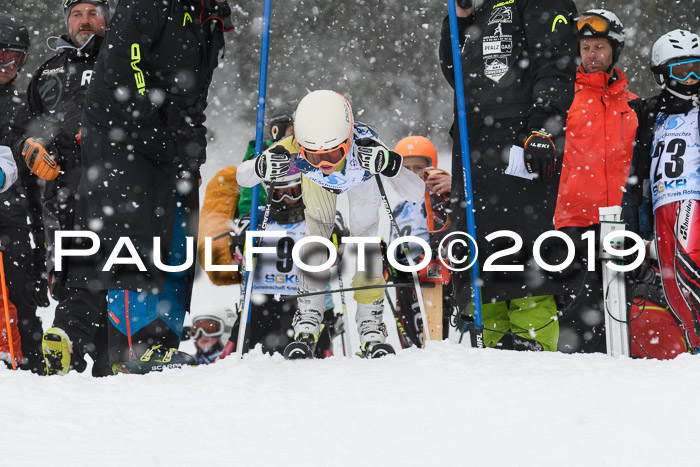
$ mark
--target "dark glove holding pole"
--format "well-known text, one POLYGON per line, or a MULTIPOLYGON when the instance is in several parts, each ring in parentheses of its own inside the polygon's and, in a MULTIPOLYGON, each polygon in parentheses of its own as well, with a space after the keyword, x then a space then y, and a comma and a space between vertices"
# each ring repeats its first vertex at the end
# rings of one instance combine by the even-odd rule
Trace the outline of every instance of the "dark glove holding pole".
POLYGON ((47 279, 41 276, 34 278, 33 284, 32 299, 35 306, 43 308, 48 307, 50 304, 48 296, 48 291, 49 287, 47 279))
POLYGON ((361 166, 372 175, 380 174, 390 178, 396 176, 400 171, 402 164, 402 156, 381 145, 376 141, 370 138, 363 138, 356 141, 358 148, 359 161, 361 166))
POLYGON ((541 180, 554 174, 556 162, 556 157, 555 146, 551 138, 552 135, 545 132, 545 130, 533 130, 525 141, 524 148, 524 160, 527 171, 541 180))
POLYGON ((255 163, 255 172, 257 176, 267 182, 285 176, 288 171, 292 161, 291 153, 282 145, 277 145, 260 154, 255 163))

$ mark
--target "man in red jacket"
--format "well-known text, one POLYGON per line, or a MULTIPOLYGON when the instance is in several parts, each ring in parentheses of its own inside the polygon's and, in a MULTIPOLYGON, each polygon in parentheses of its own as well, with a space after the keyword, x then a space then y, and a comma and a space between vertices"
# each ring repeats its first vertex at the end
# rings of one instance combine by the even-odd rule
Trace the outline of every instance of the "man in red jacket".
POLYGON ((615 14, 601 9, 587 11, 577 18, 579 41, 580 64, 576 78, 576 93, 566 121, 566 138, 562 171, 554 220, 555 228, 569 235, 576 245, 577 253, 575 263, 565 270, 565 292, 562 296, 558 350, 565 352, 606 352, 601 271, 600 265, 596 265, 596 271, 588 271, 586 248, 588 243, 580 238, 587 231, 597 232, 599 224, 598 208, 620 205, 632 157, 637 118, 627 102, 638 97, 628 90, 628 82, 624 72, 614 66, 624 48, 624 27, 615 14))

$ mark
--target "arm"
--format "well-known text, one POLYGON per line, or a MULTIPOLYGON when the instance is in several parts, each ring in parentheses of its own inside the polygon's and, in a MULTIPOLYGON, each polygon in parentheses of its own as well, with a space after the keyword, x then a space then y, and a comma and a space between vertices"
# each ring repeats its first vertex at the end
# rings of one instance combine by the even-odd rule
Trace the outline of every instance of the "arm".
MULTIPOLYGON (((455 82, 450 32, 449 15, 443 19, 441 31, 441 36, 439 46, 439 58, 442 73, 452 88, 455 88, 455 82)), ((459 40, 460 49, 463 49, 466 38, 464 32, 467 27, 474 21, 471 15, 473 9, 464 9, 456 5, 459 40)))
POLYGON ((17 179, 17 167, 13 158, 12 153, 8 147, 4 146, 0 146, 0 194, 11 187, 17 179))
POLYGON ((533 84, 531 100, 532 104, 528 130, 545 128, 555 138, 562 132, 566 114, 573 100, 576 71, 577 42, 575 26, 576 8, 572 0, 530 0, 525 6, 522 14, 524 31, 527 42, 527 51, 530 62, 528 68, 533 78, 533 84))
POLYGON ((415 203, 422 201, 424 199, 425 191, 425 185, 422 179, 417 175, 411 171, 406 169, 407 170, 400 170, 397 176, 390 178, 382 176, 401 198, 410 202, 415 203))

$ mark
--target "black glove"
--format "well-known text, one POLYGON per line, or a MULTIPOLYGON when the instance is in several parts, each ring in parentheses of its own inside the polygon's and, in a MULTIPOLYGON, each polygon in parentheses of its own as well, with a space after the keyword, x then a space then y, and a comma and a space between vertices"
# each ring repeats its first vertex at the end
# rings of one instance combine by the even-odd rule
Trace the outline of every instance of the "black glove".
POLYGON ((292 158, 288 150, 283 145, 277 145, 260 154, 255 163, 255 172, 257 176, 267 182, 277 178, 284 177, 287 173, 291 164, 292 158))
POLYGON ((526 140, 524 146, 524 159, 527 171, 532 174, 541 179, 549 177, 554 173, 556 162, 556 158, 555 147, 550 134, 546 133, 545 130, 533 130, 526 140))
POLYGON ((402 156, 390 150, 371 138, 363 138, 356 141, 358 147, 359 161, 361 166, 372 175, 381 174, 390 178, 396 176, 400 171, 402 164, 402 156))

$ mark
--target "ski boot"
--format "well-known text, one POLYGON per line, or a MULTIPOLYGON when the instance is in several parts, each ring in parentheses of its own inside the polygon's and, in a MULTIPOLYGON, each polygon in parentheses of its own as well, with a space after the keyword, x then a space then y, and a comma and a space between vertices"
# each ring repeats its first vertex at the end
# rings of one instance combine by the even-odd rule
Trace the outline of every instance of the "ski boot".
POLYGON ((70 340, 64 331, 59 328, 54 327, 47 330, 42 339, 42 351, 46 367, 46 375, 65 375, 69 371, 71 362, 72 346, 70 340))
POLYGON ((112 364, 112 370, 114 374, 124 373, 127 374, 144 374, 152 372, 159 372, 165 369, 176 368, 181 368, 185 366, 197 366, 197 362, 195 358, 188 354, 180 351, 174 348, 167 349, 161 345, 154 345, 149 349, 137 360, 116 363, 112 364))
POLYGON ((360 348, 360 351, 356 353, 359 357, 368 359, 379 358, 383 357, 387 355, 395 355, 395 351, 392 345, 379 341, 369 341, 362 344, 360 348))
POLYGON ((318 335, 311 333, 303 332, 301 333, 295 334, 294 341, 288 344, 285 348, 283 354, 285 359, 289 360, 300 359, 308 359, 313 358, 316 345, 318 341, 318 335))

